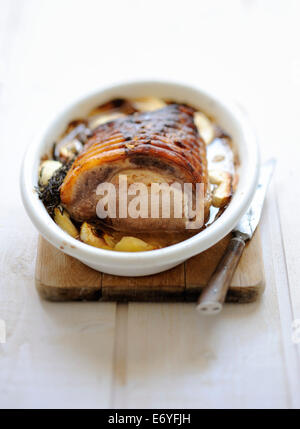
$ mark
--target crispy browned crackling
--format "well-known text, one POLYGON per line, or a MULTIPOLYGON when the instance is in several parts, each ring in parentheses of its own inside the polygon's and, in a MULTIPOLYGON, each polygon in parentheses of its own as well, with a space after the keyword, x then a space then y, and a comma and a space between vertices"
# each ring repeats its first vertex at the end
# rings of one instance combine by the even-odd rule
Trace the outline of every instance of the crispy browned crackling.
MULTIPOLYGON (((205 199, 205 214, 208 213, 210 202, 205 144, 198 132, 193 119, 194 110, 184 105, 173 104, 152 112, 138 113, 106 123, 98 127, 89 139, 82 152, 76 159, 63 182, 60 193, 62 203, 74 219, 78 221, 87 221, 96 220, 96 206, 100 197, 96 195, 96 189, 99 184, 106 181, 115 183, 119 174, 127 174, 129 179, 133 175, 137 181, 141 181, 148 184, 157 178, 170 184, 175 181, 181 183, 203 183, 205 199)), ((137 231, 166 230, 181 231, 186 227, 183 219, 117 219, 108 220, 111 227, 121 231, 137 231)))

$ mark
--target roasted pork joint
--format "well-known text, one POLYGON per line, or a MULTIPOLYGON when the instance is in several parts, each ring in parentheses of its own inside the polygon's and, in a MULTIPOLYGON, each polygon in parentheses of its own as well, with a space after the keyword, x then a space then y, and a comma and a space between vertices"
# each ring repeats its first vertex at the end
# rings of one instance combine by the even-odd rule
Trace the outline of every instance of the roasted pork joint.
MULTIPOLYGON (((153 183, 180 184, 192 184, 194 193, 198 183, 202 185, 204 219, 209 212, 210 201, 205 143, 199 134, 194 121, 194 110, 184 105, 172 104, 158 110, 121 117, 99 126, 88 140, 80 154, 76 159, 66 176, 60 190, 61 203, 75 221, 98 222, 99 218, 97 214, 97 205, 100 198, 97 188, 102 183, 110 183, 118 186, 118 179, 121 175, 126 176, 128 183, 142 183, 148 187, 153 183)), ((131 232, 171 231, 182 232, 186 227, 186 217, 178 218, 172 212, 170 218, 158 217, 154 218, 150 216, 141 218, 120 217, 117 209, 116 216, 105 219, 105 223, 113 229, 124 232, 131 232)))

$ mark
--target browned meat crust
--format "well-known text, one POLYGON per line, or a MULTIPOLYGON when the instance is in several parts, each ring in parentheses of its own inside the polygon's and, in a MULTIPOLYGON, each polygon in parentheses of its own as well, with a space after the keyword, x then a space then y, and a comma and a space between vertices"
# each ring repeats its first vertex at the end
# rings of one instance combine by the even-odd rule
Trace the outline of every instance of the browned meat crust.
MULTIPOLYGON (((95 190, 99 183, 110 180, 124 169, 142 168, 167 174, 181 183, 203 183, 206 196, 208 192, 208 181, 206 151, 205 144, 197 131, 193 118, 193 109, 184 105, 173 104, 154 112, 138 113, 115 120, 100 126, 89 139, 82 152, 75 161, 68 173, 62 185, 60 193, 62 202, 73 218, 79 221, 96 219, 96 205, 98 201, 95 190)), ((206 203, 206 210, 210 206, 208 197, 206 203)))

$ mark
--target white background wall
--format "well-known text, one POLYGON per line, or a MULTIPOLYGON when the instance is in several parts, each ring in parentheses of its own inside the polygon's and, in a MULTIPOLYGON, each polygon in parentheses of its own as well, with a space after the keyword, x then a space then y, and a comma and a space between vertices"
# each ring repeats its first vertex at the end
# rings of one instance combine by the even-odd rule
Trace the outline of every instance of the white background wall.
POLYGON ((0 345, 0 407, 113 407, 299 407, 299 350, 291 341, 291 321, 300 317, 299 219, 300 71, 300 2, 296 0, 185 0, 129 0, 125 1, 61 0, 0 0, 0 182, 1 186, 0 211, 0 318, 6 321, 8 342, 0 345), (217 321, 198 321, 192 304, 131 304, 124 306, 112 304, 86 304, 56 305, 40 302, 36 294, 33 281, 37 234, 23 210, 18 189, 18 173, 24 150, 35 134, 37 127, 62 105, 86 91, 118 81, 137 78, 160 78, 178 80, 226 92, 248 111, 259 135, 262 158, 277 156, 278 164, 275 179, 269 195, 262 223, 267 290, 261 303, 245 306, 228 306, 217 321))

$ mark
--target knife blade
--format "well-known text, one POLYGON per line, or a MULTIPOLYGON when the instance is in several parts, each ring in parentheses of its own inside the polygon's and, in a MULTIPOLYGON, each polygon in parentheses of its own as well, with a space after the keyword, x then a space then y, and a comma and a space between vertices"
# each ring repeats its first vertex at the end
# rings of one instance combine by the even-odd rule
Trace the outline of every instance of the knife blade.
POLYGON ((251 239, 256 229, 260 219, 267 190, 269 184, 275 167, 276 162, 273 158, 262 165, 256 190, 250 206, 233 231, 233 235, 225 252, 210 279, 207 285, 203 290, 198 300, 197 309, 201 314, 211 315, 219 313, 222 310, 228 289, 237 266, 245 247, 245 242, 251 239))
POLYGON ((234 234, 240 236, 246 241, 251 239, 256 229, 260 219, 265 198, 268 187, 276 164, 276 159, 270 159, 262 165, 259 178, 258 184, 253 198, 250 206, 233 231, 234 234))

